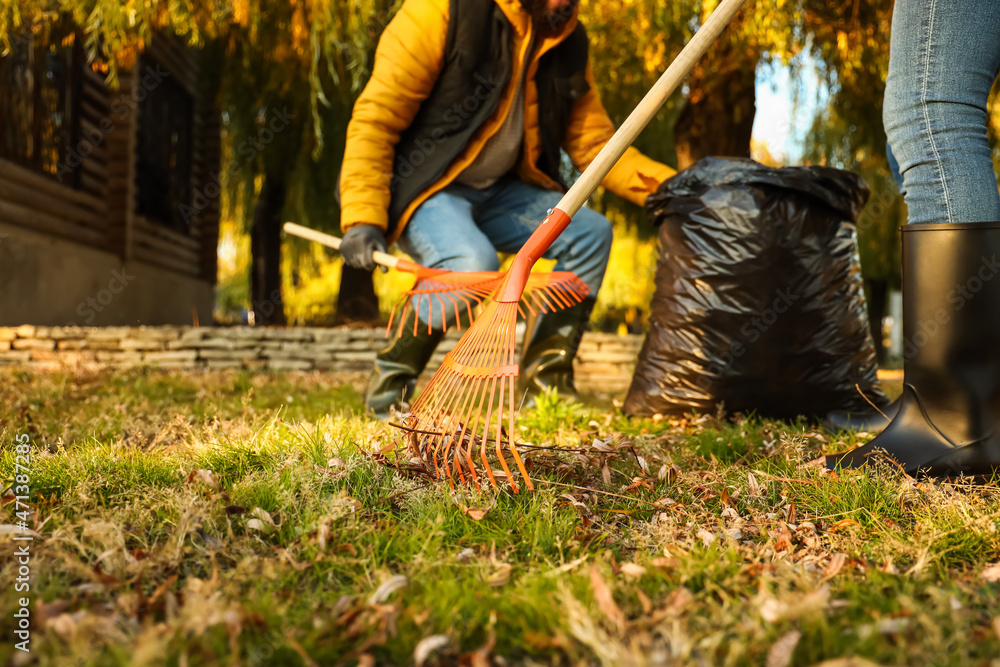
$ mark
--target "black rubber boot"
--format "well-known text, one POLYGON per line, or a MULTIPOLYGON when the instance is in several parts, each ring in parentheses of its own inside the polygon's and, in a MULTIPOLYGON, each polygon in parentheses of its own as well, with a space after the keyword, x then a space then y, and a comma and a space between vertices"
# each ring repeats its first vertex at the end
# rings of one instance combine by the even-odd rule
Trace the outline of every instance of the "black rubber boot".
POLYGON ((588 296, 581 303, 564 310, 542 314, 538 317, 532 330, 526 334, 526 343, 520 366, 519 395, 523 399, 522 408, 534 406, 534 398, 549 388, 555 388, 561 397, 575 401, 578 397, 574 382, 573 363, 596 301, 594 297, 588 296))
POLYGON ((907 474, 939 477, 988 476, 1000 469, 1000 223, 909 225, 903 228, 904 342, 904 390, 898 415, 886 429, 869 444, 845 454, 827 457, 827 467, 857 468, 865 464, 872 453, 883 451, 898 463, 907 474))
POLYGON ((879 413, 873 409, 860 412, 850 412, 843 410, 836 410, 829 413, 823 421, 823 425, 828 429, 834 432, 848 431, 865 432, 877 434, 885 430, 898 412, 902 400, 896 399, 879 413))
POLYGON ((416 315, 411 307, 408 317, 400 323, 401 331, 397 328, 396 333, 402 333, 390 340, 388 346, 381 350, 376 357, 374 371, 368 382, 365 399, 366 410, 378 418, 384 419, 390 416, 390 408, 394 407, 399 408, 412 398, 416 385, 417 379, 427 364, 444 335, 443 331, 435 329, 429 332, 427 322, 418 321, 414 333, 414 322, 416 315))

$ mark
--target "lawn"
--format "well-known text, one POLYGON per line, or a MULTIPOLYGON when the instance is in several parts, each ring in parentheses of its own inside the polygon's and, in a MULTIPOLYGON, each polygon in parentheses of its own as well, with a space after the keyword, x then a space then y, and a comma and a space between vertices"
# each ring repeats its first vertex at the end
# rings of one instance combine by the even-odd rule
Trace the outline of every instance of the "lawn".
POLYGON ((518 420, 537 489, 534 493, 476 493, 395 469, 379 452, 389 440, 380 424, 361 415, 363 378, 315 374, 199 373, 135 370, 89 374, 42 374, 0 369, 0 525, 24 519, 35 535, 29 544, 15 528, 0 529, 0 661, 16 665, 472 665, 556 664, 839 665, 996 665, 1000 650, 1000 494, 997 486, 909 480, 889 466, 831 476, 816 458, 858 443, 858 435, 826 433, 810 423, 775 423, 753 418, 626 419, 610 401, 588 406, 545 401, 518 420), (17 444, 28 440, 31 515, 20 515, 14 496, 17 444), (14 650, 13 615, 26 594, 31 600, 30 654, 14 650), (30 544, 30 592, 15 592, 16 547, 30 544))

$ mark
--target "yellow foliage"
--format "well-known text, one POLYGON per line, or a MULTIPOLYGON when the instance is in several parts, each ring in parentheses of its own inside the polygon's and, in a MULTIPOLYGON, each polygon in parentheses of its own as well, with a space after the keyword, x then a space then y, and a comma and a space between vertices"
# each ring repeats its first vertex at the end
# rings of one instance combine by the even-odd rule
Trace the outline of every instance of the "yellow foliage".
POLYGON ((249 0, 233 0, 232 5, 233 15, 233 19, 235 23, 242 27, 247 27, 249 24, 250 13, 249 8, 249 0))

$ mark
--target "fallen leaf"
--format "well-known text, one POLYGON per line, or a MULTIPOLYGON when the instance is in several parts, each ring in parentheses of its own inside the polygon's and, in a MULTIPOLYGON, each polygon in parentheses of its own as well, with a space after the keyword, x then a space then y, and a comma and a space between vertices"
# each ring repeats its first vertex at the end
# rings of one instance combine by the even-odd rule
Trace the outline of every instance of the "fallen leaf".
POLYGON ((748 473, 748 491, 751 496, 756 497, 762 495, 762 491, 757 481, 756 477, 752 473, 748 473))
POLYGON ((652 610, 652 602, 648 596, 640 589, 636 589, 636 594, 642 608, 644 614, 648 615, 652 610))
POLYGON ((612 443, 614 438, 610 437, 605 439, 595 439, 593 443, 593 448, 603 453, 615 452, 616 448, 612 443))
POLYGON ((1000 581, 1000 562, 989 566, 979 574, 981 579, 988 583, 991 583, 1000 581))
POLYGON ((488 512, 490 508, 471 507, 467 508, 464 508, 464 513, 474 520, 479 521, 483 519, 488 512))
POLYGON ((276 525, 271 516, 268 512, 259 507, 255 507, 250 513, 250 516, 272 527, 276 525))
POLYGON ((792 549, 792 536, 785 522, 779 520, 779 528, 775 535, 776 539, 774 550, 778 552, 792 549))
POLYGON ((841 571, 847 559, 847 555, 843 553, 837 553, 832 556, 829 563, 824 569, 824 577, 828 579, 833 577, 841 571))
POLYGON ((552 577, 569 571, 582 564, 589 558, 589 554, 585 554, 585 555, 575 560, 565 564, 546 573, 546 576, 552 577))
POLYGON ((992 618, 992 623, 993 629, 999 640, 1000 638, 1000 617, 992 618))
POLYGON ((404 575, 395 575, 383 582, 372 594, 367 601, 369 605, 374 605, 383 604, 393 592, 408 585, 408 578, 404 575))
POLYGON ((701 539, 706 547, 710 546, 716 541, 717 537, 715 534, 703 529, 697 532, 696 536, 701 539))
POLYGON ((863 639, 868 637, 875 633, 881 635, 898 634, 906 630, 910 623, 910 618, 887 618, 879 620, 875 625, 868 624, 858 628, 858 636, 863 639))
POLYGON ((2 524, 0 527, 0 535, 6 535, 10 534, 19 535, 24 535, 41 538, 42 536, 38 533, 30 529, 20 527, 20 526, 9 524, 2 524))
POLYGON ((646 568, 634 563, 625 563, 621 565, 621 572, 628 578, 639 578, 645 575, 646 571, 646 568))
POLYGON ((857 657, 851 657, 849 658, 840 658, 826 661, 817 664, 812 667, 880 667, 878 664, 863 658, 857 657))
POLYGON ((608 620, 612 622, 618 630, 619 634, 624 634, 625 620, 624 614, 614 600, 612 593, 603 579, 596 565, 592 564, 590 568, 590 575, 591 585, 598 607, 608 620))
POLYGON ((330 529, 328 523, 322 523, 319 527, 317 533, 317 540, 320 551, 326 552, 330 529))
POLYGON ((801 633, 797 631, 792 631, 782 637, 774 643, 768 652, 766 663, 766 667, 786 667, 791 664, 795 649, 801 637, 801 633))
POLYGON ((270 526, 262 520, 255 518, 247 519, 246 526, 247 529, 266 533, 270 532, 270 526))
POLYGON ((860 526, 859 522, 852 519, 844 519, 837 522, 830 527, 829 532, 833 532, 838 530, 844 528, 851 526, 860 526))
POLYGON ((506 585, 510 581, 512 567, 508 564, 500 564, 499 569, 487 579, 487 584, 493 587, 498 587, 506 585))
POLYGON ((414 650, 414 660, 417 667, 421 667, 431 654, 449 645, 451 641, 449 636, 441 634, 426 637, 417 644, 414 650))
POLYGON ((222 489, 216 477, 210 470, 204 469, 197 469, 190 472, 186 480, 189 484, 195 481, 198 481, 205 484, 214 490, 219 491, 222 489))

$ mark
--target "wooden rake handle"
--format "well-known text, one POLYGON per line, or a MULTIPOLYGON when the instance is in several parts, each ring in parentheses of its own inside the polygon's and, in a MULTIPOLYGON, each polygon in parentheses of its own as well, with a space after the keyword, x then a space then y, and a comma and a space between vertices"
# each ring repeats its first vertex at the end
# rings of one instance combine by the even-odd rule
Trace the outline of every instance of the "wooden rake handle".
MULTIPOLYGON (((287 233, 309 240, 316 242, 339 251, 342 241, 340 238, 327 234, 290 222, 286 222, 283 226, 283 230, 287 233)), ((401 262, 406 264, 406 261, 392 255, 378 251, 373 251, 373 257, 374 263, 391 268, 399 268, 406 271, 405 267, 399 266, 401 262)))
POLYGON ((657 81, 603 148, 524 245, 511 269, 512 276, 498 301, 517 301, 533 265, 551 245, 637 137, 733 18, 745 0, 723 0, 657 81))

